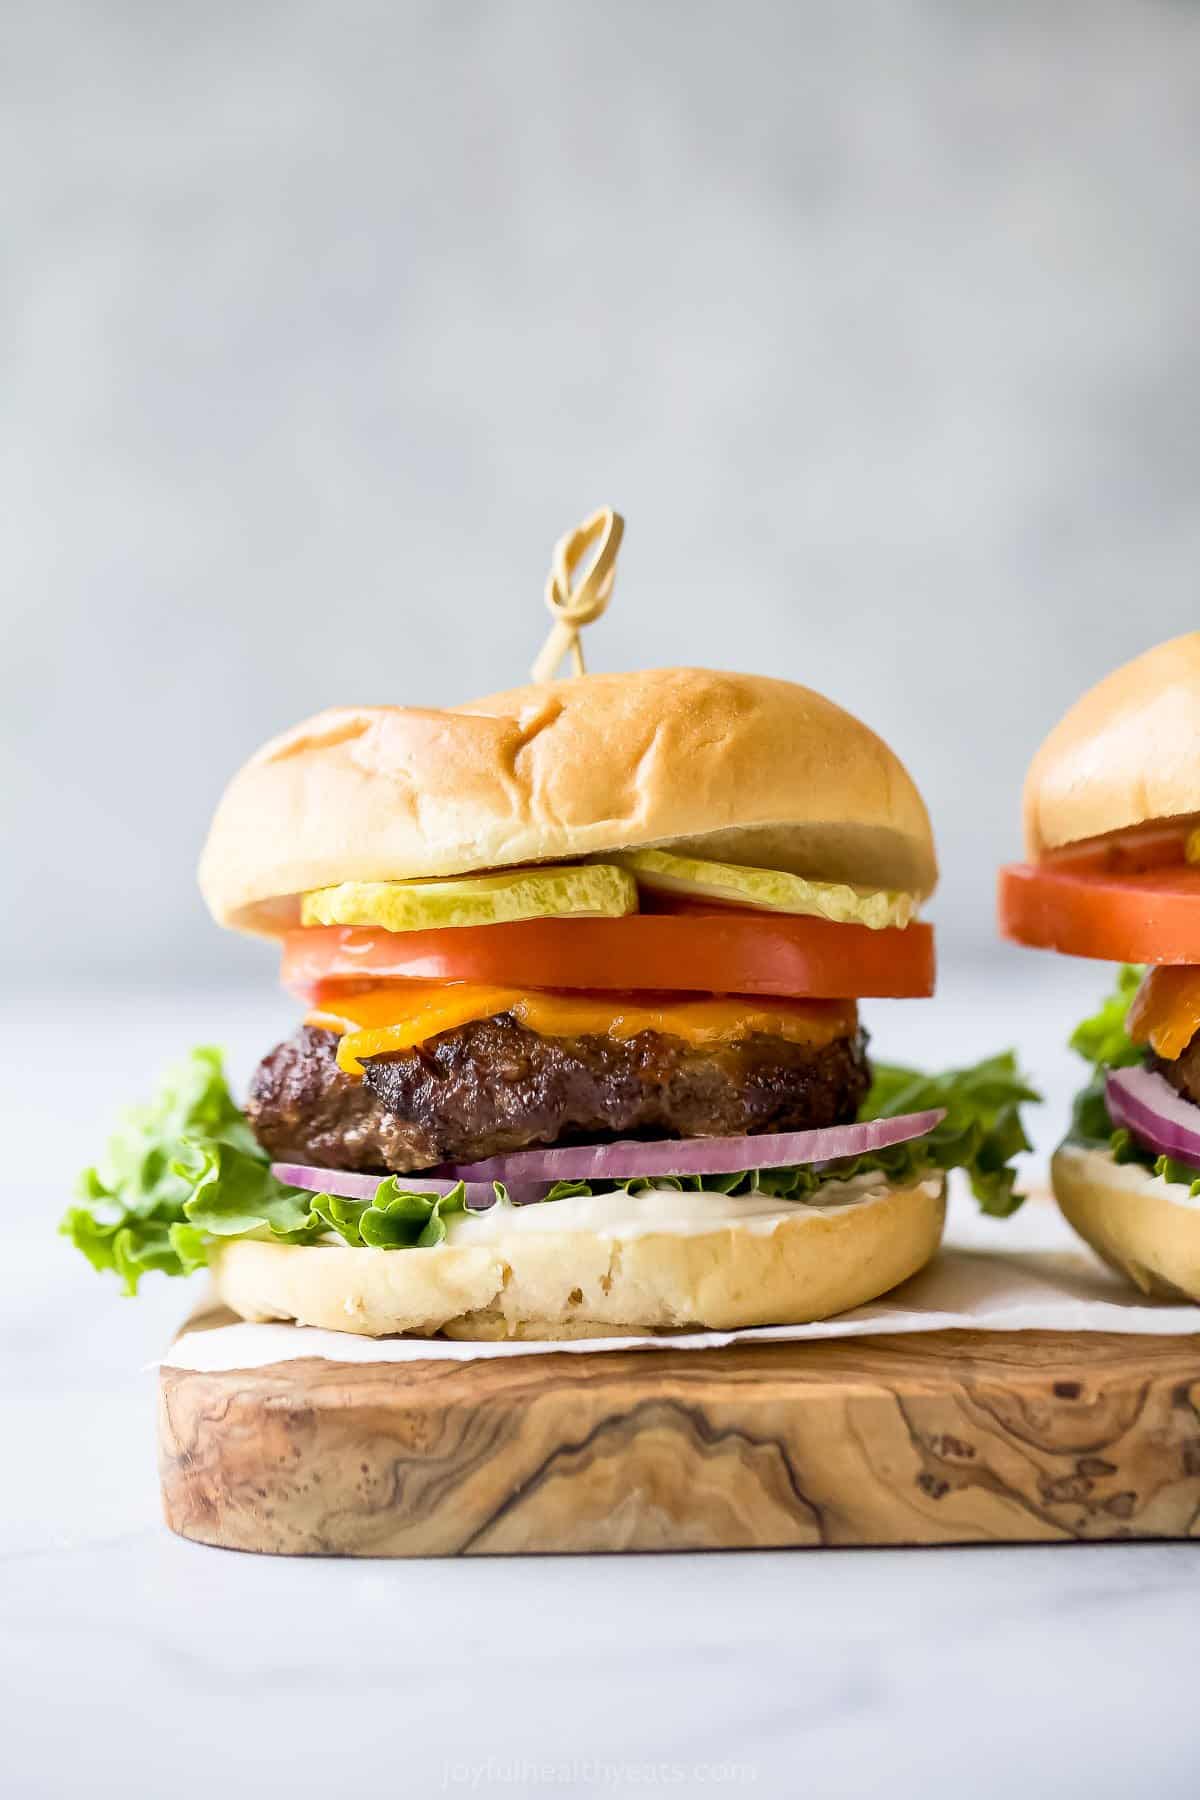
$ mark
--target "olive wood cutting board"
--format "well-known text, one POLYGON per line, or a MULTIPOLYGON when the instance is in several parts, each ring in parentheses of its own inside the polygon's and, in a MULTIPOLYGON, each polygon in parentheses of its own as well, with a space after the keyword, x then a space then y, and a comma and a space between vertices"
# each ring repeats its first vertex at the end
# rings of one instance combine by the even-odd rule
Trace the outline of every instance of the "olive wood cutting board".
MULTIPOLYGON (((364 1365, 302 1358, 244 1371, 200 1373, 164 1366, 160 1373, 159 1451, 166 1521, 178 1534, 210 1545, 280 1554, 389 1556, 1085 1541, 1200 1536, 1200 1337, 955 1332, 697 1349, 560 1354, 364 1365)), ((232 1322, 232 1315, 207 1313, 191 1327, 232 1322)))

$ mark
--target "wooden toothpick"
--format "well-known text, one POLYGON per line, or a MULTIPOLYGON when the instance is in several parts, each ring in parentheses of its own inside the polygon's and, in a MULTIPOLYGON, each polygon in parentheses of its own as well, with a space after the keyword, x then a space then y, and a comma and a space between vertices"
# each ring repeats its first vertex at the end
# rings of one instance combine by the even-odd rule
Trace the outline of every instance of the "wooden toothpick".
POLYGON ((583 675, 585 668, 580 634, 582 628, 602 615, 609 603, 615 578, 617 556, 623 536, 624 522, 621 516, 608 506, 597 511, 557 542, 545 591, 545 600, 554 622, 543 648, 533 666, 532 678, 536 683, 552 680, 564 658, 570 654, 574 675, 583 675), (580 562, 593 545, 598 545, 593 563, 574 588, 571 581, 580 562))

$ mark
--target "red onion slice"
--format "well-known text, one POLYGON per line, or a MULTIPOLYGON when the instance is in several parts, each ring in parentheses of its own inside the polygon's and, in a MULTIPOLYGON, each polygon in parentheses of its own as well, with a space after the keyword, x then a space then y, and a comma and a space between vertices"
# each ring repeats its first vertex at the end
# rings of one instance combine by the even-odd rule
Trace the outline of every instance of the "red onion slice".
POLYGON ((1143 1067, 1129 1067, 1107 1071, 1105 1084, 1107 1108, 1114 1123, 1125 1128, 1146 1147, 1158 1154, 1164 1154, 1200 1169, 1200 1108, 1183 1098, 1162 1075, 1143 1067))
MULTIPOLYGON (((368 1202, 372 1200, 385 1176, 276 1162, 271 1165, 272 1173, 284 1185, 316 1193, 325 1193, 368 1202)), ((460 1185, 461 1178, 420 1174, 412 1177, 401 1175, 395 1177, 403 1190, 434 1198, 448 1194, 460 1185)), ((495 1203, 495 1191, 490 1179, 479 1182, 465 1182, 464 1205, 470 1211, 484 1211, 495 1203)), ((519 1204, 542 1200, 551 1183, 543 1182, 520 1184, 509 1197, 519 1204)))
MULTIPOLYGON (((465 1206, 472 1211, 486 1211, 494 1202, 493 1182, 503 1182, 514 1205, 540 1202, 554 1182, 702 1176, 806 1164, 820 1165, 890 1147, 927 1135, 946 1115, 941 1109, 810 1131, 677 1140, 623 1141, 516 1152, 467 1165, 444 1165, 431 1175, 397 1176, 404 1190, 433 1197, 447 1194, 461 1182, 466 1185, 465 1206)), ((287 1186, 367 1201, 373 1199, 383 1176, 278 1162, 271 1165, 274 1176, 287 1186)))
MULTIPOLYGON (((277 1180, 286 1186, 313 1192, 324 1192, 347 1198, 368 1201, 372 1199, 383 1177, 288 1163, 274 1162, 270 1170, 277 1180)), ((451 1183, 438 1181, 430 1184, 430 1192, 444 1193, 449 1191, 451 1183)))
POLYGON ((500 1181, 506 1184, 525 1181, 612 1180, 735 1173, 739 1171, 831 1162, 893 1146, 925 1135, 945 1118, 945 1110, 936 1110, 809 1131, 677 1140, 627 1141, 516 1152, 465 1165, 443 1165, 437 1173, 471 1182, 500 1181))

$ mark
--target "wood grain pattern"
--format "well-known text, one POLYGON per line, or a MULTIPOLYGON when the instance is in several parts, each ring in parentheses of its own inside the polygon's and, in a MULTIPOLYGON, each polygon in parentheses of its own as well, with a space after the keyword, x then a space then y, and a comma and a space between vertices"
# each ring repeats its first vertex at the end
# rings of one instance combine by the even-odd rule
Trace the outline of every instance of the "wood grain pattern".
POLYGON ((285 1554, 421 1555, 1086 1540, 1200 1536, 1200 1338, 953 1333, 707 1350, 571 1354, 485 1361, 358 1365, 303 1359, 245 1372, 203 1374, 165 1368, 161 1371, 160 1456, 166 1520, 175 1532, 212 1545, 285 1554))

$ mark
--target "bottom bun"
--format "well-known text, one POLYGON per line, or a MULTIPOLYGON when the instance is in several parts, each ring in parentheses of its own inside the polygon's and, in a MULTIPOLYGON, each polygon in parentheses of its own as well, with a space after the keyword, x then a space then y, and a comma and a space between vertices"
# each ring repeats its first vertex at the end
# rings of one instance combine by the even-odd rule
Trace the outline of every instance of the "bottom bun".
POLYGON ((946 1184, 939 1174, 904 1188, 881 1185, 878 1176, 828 1186, 807 1204, 657 1190, 633 1196, 577 1197, 451 1221, 449 1241, 435 1248, 394 1251, 329 1244, 299 1246, 245 1239, 220 1245, 212 1254, 216 1291, 227 1306, 248 1321, 286 1320, 368 1336, 441 1333, 462 1339, 567 1339, 696 1327, 718 1329, 808 1322, 841 1313, 887 1292, 922 1268, 938 1248, 944 1221, 946 1184))
POLYGON ((1200 1201, 1191 1200, 1188 1186, 1170 1183, 1139 1164, 1117 1164, 1111 1152, 1067 1144, 1060 1147, 1052 1160, 1052 1186, 1061 1211, 1075 1230, 1114 1269, 1134 1283, 1144 1293, 1166 1298, 1200 1300, 1200 1201))

